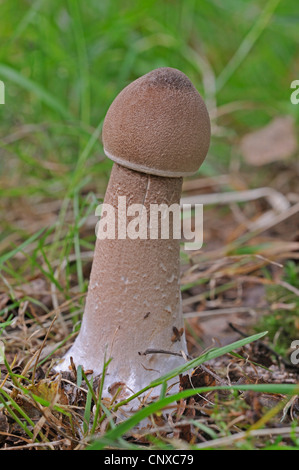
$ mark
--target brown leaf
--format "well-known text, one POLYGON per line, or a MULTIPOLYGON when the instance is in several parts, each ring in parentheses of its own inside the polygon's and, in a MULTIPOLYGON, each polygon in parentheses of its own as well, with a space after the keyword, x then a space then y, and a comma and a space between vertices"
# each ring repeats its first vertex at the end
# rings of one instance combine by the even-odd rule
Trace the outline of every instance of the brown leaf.
POLYGON ((284 160, 292 156, 297 151, 297 142, 293 118, 289 116, 282 116, 274 118, 267 126, 246 135, 241 139, 240 148, 246 162, 251 165, 260 166, 276 161, 284 160))
MULTIPOLYGON (((210 371, 213 372, 212 368, 208 366, 205 366, 205 370, 199 366, 194 369, 190 375, 180 376, 180 390, 184 390, 192 388, 208 387, 212 387, 216 385, 216 382, 213 376, 208 373, 208 370, 212 370, 210 371)), ((196 402, 201 401, 203 395, 207 395, 204 393, 200 396, 196 395, 195 400, 196 402)), ((188 404, 190 402, 190 398, 186 400, 188 404)))
POLYGON ((1 411, 0 413, 0 443, 5 441, 6 437, 5 433, 8 433, 9 429, 9 426, 7 418, 1 411))

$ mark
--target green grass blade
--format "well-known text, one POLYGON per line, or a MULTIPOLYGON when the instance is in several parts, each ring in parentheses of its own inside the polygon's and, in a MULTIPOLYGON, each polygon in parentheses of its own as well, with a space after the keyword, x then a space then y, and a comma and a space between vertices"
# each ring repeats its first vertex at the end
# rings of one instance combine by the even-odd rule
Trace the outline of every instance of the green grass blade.
POLYGON ((44 0, 36 0, 30 7, 25 15, 15 29, 14 33, 10 39, 10 43, 17 40, 24 32, 30 23, 31 23, 44 2, 44 0))
POLYGON ((80 2, 70 0, 68 3, 72 21, 73 25, 73 30, 78 57, 78 71, 80 79, 81 110, 81 119, 85 124, 89 124, 90 118, 90 90, 89 67, 87 54, 86 49, 84 29, 82 23, 82 17, 80 9, 80 2))
POLYGON ((45 229, 43 228, 36 233, 31 236, 27 240, 17 247, 9 252, 5 254, 0 257, 0 267, 8 260, 13 257, 19 252, 21 251, 27 246, 31 243, 38 239, 39 236, 43 233, 45 229))

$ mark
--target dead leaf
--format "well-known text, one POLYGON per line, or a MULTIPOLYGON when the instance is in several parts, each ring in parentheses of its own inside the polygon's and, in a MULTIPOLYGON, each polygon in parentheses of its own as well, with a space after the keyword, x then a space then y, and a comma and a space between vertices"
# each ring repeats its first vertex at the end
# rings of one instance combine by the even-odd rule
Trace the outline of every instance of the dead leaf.
POLYGON ((184 328, 181 328, 179 331, 174 325, 173 330, 173 335, 171 339, 172 343, 173 342, 179 341, 184 332, 184 328))
POLYGON ((297 141, 294 126, 294 119, 290 116, 283 116, 274 118, 267 126, 246 135, 241 139, 240 148, 242 154, 246 162, 251 165, 260 166, 271 163, 271 162, 284 160, 291 157, 297 151, 297 141))
POLYGON ((130 392, 127 388, 126 384, 123 382, 114 382, 108 389, 109 394, 113 397, 117 394, 117 398, 122 400, 129 397, 130 396, 130 392))

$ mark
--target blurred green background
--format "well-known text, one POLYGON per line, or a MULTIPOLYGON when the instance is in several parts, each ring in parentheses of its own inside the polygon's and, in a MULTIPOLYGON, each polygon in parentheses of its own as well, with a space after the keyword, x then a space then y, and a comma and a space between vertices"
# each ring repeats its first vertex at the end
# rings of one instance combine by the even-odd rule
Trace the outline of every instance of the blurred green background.
POLYGON ((217 120, 218 131, 214 136, 209 158, 201 171, 216 174, 228 165, 232 157, 239 158, 232 151, 232 142, 245 132, 268 122, 274 115, 282 113, 298 115, 296 106, 290 104, 290 82, 299 77, 298 42, 299 9, 297 0, 280 1, 276 0, 227 0, 223 2, 212 0, 133 0, 45 1, 6 0, 1 2, 1 30, 0 79, 6 84, 6 105, 0 106, 1 172, 5 171, 7 179, 16 178, 16 170, 20 169, 20 178, 15 180, 18 190, 11 188, 10 193, 49 193, 59 191, 61 196, 69 183, 70 175, 79 163, 81 180, 91 172, 108 172, 110 163, 96 158, 102 150, 99 140, 94 144, 89 140, 104 117, 108 107, 118 92, 131 81, 157 67, 166 66, 175 67, 186 73, 205 98, 212 118, 218 109, 230 103, 230 109, 217 120), (12 142, 7 136, 22 131, 22 138, 12 142), (55 164, 67 165, 58 172, 55 164), (13 158, 15 164, 6 161, 13 158))
MULTIPOLYGON (((290 103, 290 83, 299 77, 299 13, 297 0, 227 0, 223 2, 215 0, 94 0, 44 1, 6 0, 0 2, 1 22, 0 78, 5 84, 5 105, 0 105, 0 203, 1 217, 0 252, 10 249, 45 225, 65 226, 67 210, 71 204, 73 217, 69 221, 71 241, 75 237, 75 247, 93 248, 77 234, 86 213, 92 213, 96 204, 96 199, 85 194, 104 194, 112 163, 104 156, 100 138, 102 121, 109 106, 119 91, 131 81, 157 67, 166 66, 178 68, 188 75, 206 101, 212 121, 213 135, 208 157, 199 174, 216 176, 242 167, 243 161, 237 145, 241 136, 268 123, 277 115, 286 114, 294 116, 298 124, 298 108, 290 103), (46 211, 54 213, 54 218, 45 218, 46 211), (50 206, 51 201, 58 201, 57 207, 50 206)), ((256 172, 256 178, 262 178, 267 168, 256 172)), ((61 240, 61 232, 54 240, 61 240)), ((51 238, 51 247, 56 246, 51 238)))

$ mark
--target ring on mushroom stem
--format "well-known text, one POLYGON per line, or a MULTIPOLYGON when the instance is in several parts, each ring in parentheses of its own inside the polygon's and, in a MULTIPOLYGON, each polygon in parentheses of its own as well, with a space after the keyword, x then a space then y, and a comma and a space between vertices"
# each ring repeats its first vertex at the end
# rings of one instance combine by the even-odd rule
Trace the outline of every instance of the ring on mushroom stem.
MULTIPOLYGON (((81 329, 73 345, 55 369, 60 371, 68 370, 71 356, 76 366, 80 365, 98 375, 102 373, 105 359, 113 358, 108 366, 103 389, 103 395, 112 398, 111 392, 116 384, 123 384, 123 396, 138 392, 154 380, 182 364, 187 353, 181 306, 180 279, 180 241, 170 233, 169 239, 131 239, 126 236, 121 239, 101 239, 96 241, 93 264, 81 329), (139 352, 152 350, 163 352, 143 355, 139 352)), ((124 196, 130 204, 142 204, 147 208, 152 204, 180 204, 183 177, 195 173, 206 157, 210 140, 210 122, 205 103, 187 76, 178 70, 170 68, 159 68, 141 77, 130 84, 115 98, 106 115, 103 127, 103 142, 106 155, 114 161, 104 203, 110 204, 118 211, 118 197, 124 196)))

